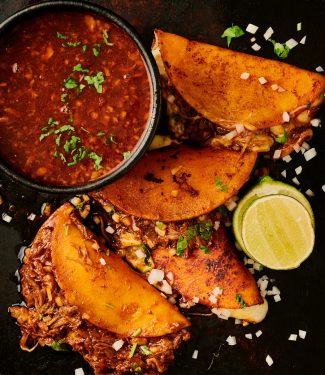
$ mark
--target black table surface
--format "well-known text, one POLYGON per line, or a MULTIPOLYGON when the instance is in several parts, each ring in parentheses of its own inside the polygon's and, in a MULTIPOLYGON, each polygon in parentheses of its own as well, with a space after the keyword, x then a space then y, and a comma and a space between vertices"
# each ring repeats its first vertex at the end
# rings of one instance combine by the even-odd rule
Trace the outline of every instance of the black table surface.
MULTIPOLYGON (((306 164, 302 155, 293 153, 293 160, 288 164, 280 160, 272 166, 272 176, 292 184, 295 166, 303 165, 303 172, 298 177, 301 183, 299 187, 304 192, 310 188, 316 195, 310 199, 316 218, 316 244, 312 256, 297 269, 289 271, 277 271, 265 270, 256 277, 266 274, 273 279, 281 291, 282 302, 277 303, 269 299, 269 313, 263 322, 255 326, 242 327, 234 324, 233 320, 221 321, 215 317, 205 318, 192 317, 193 327, 192 339, 176 355, 175 363, 169 370, 170 375, 183 375, 216 374, 221 375, 248 374, 252 375, 267 374, 324 374, 325 326, 322 313, 325 309, 325 255, 323 251, 325 240, 325 192, 321 189, 325 182, 325 131, 322 127, 314 129, 314 138, 309 144, 317 149, 317 156, 306 164), (298 333, 299 328, 307 331, 306 340, 288 341, 290 333, 298 333), (263 333, 261 337, 248 340, 244 337, 245 333, 254 333, 260 329, 263 333), (237 346, 228 346, 225 340, 231 334, 237 337, 237 346), (270 367, 266 364, 265 359, 269 353, 275 363, 270 367), (198 360, 191 359, 194 349, 199 349, 198 360), (287 179, 283 178, 280 173, 283 169, 287 169, 287 179)), ((269 42, 264 41, 263 34, 270 25, 275 31, 274 37, 279 41, 284 42, 292 37, 298 41, 307 34, 306 46, 300 45, 290 52, 286 62, 312 71, 321 64, 325 67, 324 54, 325 37, 324 28, 325 4, 323 0, 280 1, 246 0, 216 0, 212 1, 178 0, 113 0, 93 2, 113 10, 131 23, 142 36, 147 45, 151 45, 154 28, 159 28, 191 38, 225 47, 227 42, 219 37, 226 28, 236 23, 245 29, 248 23, 258 25, 259 29, 255 37, 262 48, 258 53, 250 49, 252 35, 248 34, 232 42, 231 48, 260 56, 276 59, 269 42), (297 22, 302 22, 302 31, 297 31, 297 22)), ((43 219, 39 213, 43 202, 51 202, 55 207, 69 197, 40 194, 11 182, 5 176, 0 175, 0 195, 5 199, 0 208, 0 213, 9 213, 14 218, 10 224, 0 221, 0 375, 63 375, 74 374, 74 368, 82 367, 87 375, 92 371, 77 353, 58 353, 48 348, 38 348, 32 353, 22 352, 19 346, 19 330, 8 314, 8 306, 20 302, 15 272, 19 265, 17 255, 21 246, 30 244, 43 219), (27 215, 32 212, 38 216, 33 222, 27 220, 27 215)), ((38 1, 18 0, 0 0, 0 22, 16 11, 38 1)), ((324 109, 317 116, 324 119, 324 109)))

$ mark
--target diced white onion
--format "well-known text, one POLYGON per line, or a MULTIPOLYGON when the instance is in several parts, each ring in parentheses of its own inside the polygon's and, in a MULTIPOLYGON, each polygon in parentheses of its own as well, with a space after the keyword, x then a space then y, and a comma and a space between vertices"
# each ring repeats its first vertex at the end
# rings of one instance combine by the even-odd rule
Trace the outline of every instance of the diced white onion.
POLYGON ((265 85, 263 84, 267 83, 267 80, 262 76, 263 77, 259 77, 258 80, 260 84, 265 85))
POLYGON ((258 271, 260 271, 262 266, 260 263, 256 262, 254 262, 253 268, 258 271))
POLYGON ((272 90, 274 91, 278 90, 278 87, 280 87, 276 84, 272 84, 271 87, 272 90))
POLYGON ((273 360, 270 355, 267 355, 266 359, 266 363, 270 366, 274 365, 273 364, 273 360))
POLYGON ((297 341, 297 334, 290 334, 289 338, 287 339, 290 341, 297 341))
POLYGON ((229 199, 229 200, 225 202, 225 204, 226 208, 230 211, 232 211, 237 207, 237 203, 232 199, 229 199))
POLYGON ((218 303, 217 302, 217 297, 213 294, 212 293, 209 297, 210 302, 214 304, 218 303))
POLYGON ((325 185, 322 185, 322 189, 325 193, 325 185))
POLYGON ((105 230, 107 232, 110 234, 112 234, 116 231, 110 226, 107 226, 105 230))
POLYGON ((75 375, 84 375, 84 370, 82 368, 79 368, 75 369, 75 375))
POLYGON ((260 330, 259 330, 255 333, 256 337, 260 337, 261 336, 263 332, 260 330))
POLYGON ((172 296, 168 298, 168 301, 173 304, 175 305, 177 303, 176 299, 172 296))
POLYGON ((313 118, 310 122, 310 123, 313 127, 317 127, 321 124, 321 120, 316 118, 314 120, 313 118))
POLYGON ((286 177, 286 170, 283 170, 281 173, 281 174, 285 179, 286 177))
POLYGON ((116 351, 119 351, 123 346, 124 345, 124 341, 121 339, 116 341, 112 344, 112 348, 116 351))
POLYGON ((135 256, 136 254, 137 258, 142 259, 146 258, 145 257, 145 255, 143 251, 139 249, 138 248, 135 252, 135 256))
POLYGON ((258 29, 258 26, 252 24, 248 24, 247 28, 246 26, 246 31, 252 34, 255 34, 258 29))
POLYGON ((281 156, 281 152, 283 152, 279 149, 278 149, 276 150, 275 150, 273 155, 273 159, 279 159, 281 156))
POLYGON ((106 262, 104 258, 100 258, 99 261, 101 265, 105 266, 106 264, 106 262))
POLYGON ((165 280, 162 281, 162 286, 160 288, 161 291, 166 294, 170 294, 174 293, 172 291, 171 285, 170 287, 169 283, 165 280))
POLYGON ((303 44, 304 45, 306 41, 306 35, 300 40, 300 44, 303 44))
POLYGON ((297 142, 293 147, 293 148, 297 154, 299 151, 300 151, 301 147, 297 142))
POLYGON ((226 340, 228 344, 229 345, 231 346, 236 345, 236 337, 234 336, 229 335, 227 339, 226 340))
POLYGON ((192 300, 195 304, 199 303, 199 297, 195 296, 195 298, 194 296, 192 300))
POLYGON ((214 224, 214 230, 217 231, 218 231, 218 230, 220 226, 220 221, 215 221, 214 224))
POLYGON ((219 287, 216 287, 212 292, 213 295, 217 296, 222 294, 223 293, 223 289, 219 287))
POLYGON ((290 155, 286 155, 288 156, 283 157, 282 160, 288 163, 292 160, 291 156, 290 155))
POLYGON ((269 27, 264 34, 265 41, 266 40, 267 40, 271 37, 274 32, 275 31, 271 28, 273 27, 269 27))
POLYGON ((283 121, 285 122, 289 122, 290 120, 290 116, 288 112, 283 112, 282 117, 283 121))
POLYGON ((297 166, 299 167, 295 168, 295 172, 297 176, 298 175, 301 174, 302 170, 302 166, 297 166))
POLYGON ((152 269, 148 277, 148 282, 151 284, 156 284, 158 282, 162 282, 164 278, 164 272, 162 270, 156 269, 152 269))
POLYGON ((276 302, 280 302, 281 300, 281 299, 280 295, 276 294, 278 295, 274 295, 274 301, 276 302))
POLYGON ((309 188, 306 192, 305 191, 306 195, 310 197, 314 197, 315 196, 314 192, 310 189, 309 188))
POLYGON ((210 310, 212 311, 211 312, 216 315, 220 318, 226 320, 230 317, 231 313, 229 310, 225 309, 222 309, 214 308, 210 310))
POLYGON ((198 357, 198 350, 194 350, 193 354, 192 355, 192 359, 197 359, 198 357))
POLYGON ((299 336, 301 339, 305 339, 306 335, 307 332, 304 330, 299 330, 299 336))
POLYGON ((174 276, 172 272, 168 272, 166 276, 168 278, 170 282, 173 282, 174 280, 174 276))
POLYGON ((249 264, 253 265, 255 261, 253 259, 249 258, 248 257, 247 264, 249 264))
POLYGON ((2 213, 2 217, 3 221, 8 222, 6 223, 10 223, 12 221, 12 217, 9 215, 5 213, 2 213))
POLYGON ((247 333, 246 335, 245 333, 245 337, 248 339, 252 340, 252 338, 253 338, 251 333, 247 333))
POLYGON ((267 288, 268 284, 268 280, 262 280, 260 284, 260 286, 259 286, 261 291, 265 291, 267 288))
POLYGON ((236 317, 235 322, 236 325, 242 324, 242 320, 241 319, 237 319, 236 317))
POLYGON ((286 91, 283 87, 279 86, 278 88, 278 92, 285 92, 286 91))
POLYGON ((315 70, 317 70, 315 71, 320 73, 325 71, 324 70, 322 66, 318 66, 315 70))
POLYGON ((247 80, 249 78, 250 74, 251 73, 246 72, 242 72, 244 73, 241 73, 240 78, 244 80, 247 80))
POLYGON ((298 45, 298 42, 292 38, 290 39, 285 43, 289 49, 292 49, 298 45))
POLYGON ((241 124, 237 124, 235 125, 236 129, 236 130, 238 134, 242 133, 245 129, 245 127, 241 124))
POLYGON ((304 153, 305 160, 308 161, 309 161, 314 158, 317 154, 316 149, 314 148, 312 148, 310 149, 304 153))
POLYGON ((250 268, 249 271, 252 275, 253 274, 255 273, 255 270, 252 268, 250 268))
POLYGON ((310 145, 306 142, 304 142, 303 141, 302 146, 305 150, 309 150, 310 149, 310 145))
POLYGON ((33 221, 35 220, 36 216, 34 213, 32 213, 28 215, 27 218, 28 220, 33 221))
POLYGON ((261 46, 259 44, 255 43, 254 43, 251 48, 255 51, 259 51, 261 48, 261 46))
POLYGON ((225 139, 230 140, 237 136, 237 132, 238 131, 234 130, 230 132, 225 135, 224 136, 225 139))
POLYGON ((249 40, 253 43, 257 40, 255 39, 257 38, 253 37, 249 40))

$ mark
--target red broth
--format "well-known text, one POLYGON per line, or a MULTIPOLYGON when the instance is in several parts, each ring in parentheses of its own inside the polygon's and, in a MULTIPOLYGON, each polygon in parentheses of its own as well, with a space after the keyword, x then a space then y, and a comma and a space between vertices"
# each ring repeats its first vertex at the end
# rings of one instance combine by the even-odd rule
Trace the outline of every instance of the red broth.
POLYGON ((138 47, 125 31, 116 25, 100 17, 74 12, 61 12, 57 13, 47 13, 25 21, 10 31, 0 42, 0 157, 17 171, 31 179, 51 185, 68 186, 82 184, 99 178, 111 172, 130 155, 137 145, 146 127, 151 109, 151 84, 146 67, 138 47))

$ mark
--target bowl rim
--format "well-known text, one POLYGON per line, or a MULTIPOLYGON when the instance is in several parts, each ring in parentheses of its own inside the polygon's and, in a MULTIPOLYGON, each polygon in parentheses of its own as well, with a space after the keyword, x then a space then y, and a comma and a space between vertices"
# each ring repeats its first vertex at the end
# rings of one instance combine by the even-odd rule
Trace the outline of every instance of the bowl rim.
POLYGON ((149 74, 151 83, 151 96, 152 104, 151 113, 144 131, 136 147, 129 158, 123 162, 111 172, 96 180, 79 185, 65 186, 51 185, 43 184, 34 180, 30 179, 16 171, 10 166, 0 159, 0 171, 2 171, 12 180, 40 192, 57 194, 58 193, 67 194, 84 193, 98 189, 113 182, 124 175, 137 163, 147 150, 152 141, 159 123, 161 112, 162 98, 159 72, 154 58, 151 53, 145 45, 137 31, 124 19, 111 10, 87 1, 75 1, 51 0, 27 6, 9 16, 5 20, 0 23, 0 37, 8 29, 17 25, 17 21, 24 19, 29 16, 38 14, 47 11, 65 11, 69 10, 76 11, 85 11, 105 18, 123 29, 136 44, 139 49, 149 74))

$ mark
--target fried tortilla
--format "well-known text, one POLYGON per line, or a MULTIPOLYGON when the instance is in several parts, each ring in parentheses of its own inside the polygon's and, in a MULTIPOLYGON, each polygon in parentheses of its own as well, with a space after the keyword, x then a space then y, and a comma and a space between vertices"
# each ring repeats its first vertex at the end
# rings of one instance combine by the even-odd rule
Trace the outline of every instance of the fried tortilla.
POLYGON ((224 146, 238 148, 246 147, 255 151, 269 151, 276 139, 282 138, 282 156, 292 151, 293 145, 300 144, 306 139, 311 137, 310 121, 313 114, 324 100, 325 77, 319 74, 301 69, 284 63, 238 52, 199 42, 189 40, 177 35, 156 30, 152 52, 157 62, 163 82, 163 93, 167 101, 170 129, 178 139, 192 139, 202 141, 208 141, 215 146, 224 146), (262 77, 267 81, 263 84, 258 80, 262 77), (243 73, 247 73, 245 79, 241 78, 243 73))
POLYGON ((120 257, 107 251, 96 237, 84 227, 76 214, 72 212, 72 206, 66 203, 46 221, 38 232, 31 248, 26 250, 23 266, 20 271, 22 290, 26 305, 10 307, 10 314, 16 319, 22 331, 21 346, 23 350, 32 351, 38 344, 50 346, 56 350, 65 350, 67 344, 82 354, 94 369, 95 374, 113 373, 120 374, 140 371, 149 374, 163 373, 174 358, 174 352, 182 342, 189 339, 189 334, 186 328, 189 324, 188 320, 154 288, 127 266, 120 257), (145 354, 140 350, 142 345, 146 347, 145 354))
POLYGON ((196 303, 212 308, 215 313, 222 317, 234 317, 248 322, 257 323, 264 319, 268 309, 267 303, 261 296, 254 279, 238 258, 234 247, 228 238, 224 227, 221 222, 223 216, 217 209, 206 215, 189 220, 168 222, 148 220, 130 215, 117 209, 105 198, 98 201, 103 207, 103 211, 97 211, 96 222, 100 223, 103 235, 119 255, 125 258, 132 266, 150 277, 151 269, 164 271, 164 280, 154 285, 168 295, 174 294, 182 296, 182 307, 190 307, 196 303))
POLYGON ((231 197, 235 195, 242 186, 248 180, 256 160, 256 153, 252 152, 241 153, 233 150, 223 149, 215 150, 209 147, 195 148, 183 145, 148 152, 134 168, 117 181, 90 195, 105 205, 105 200, 124 212, 139 217, 152 220, 170 221, 183 220, 199 216, 209 212, 222 204, 231 197))

